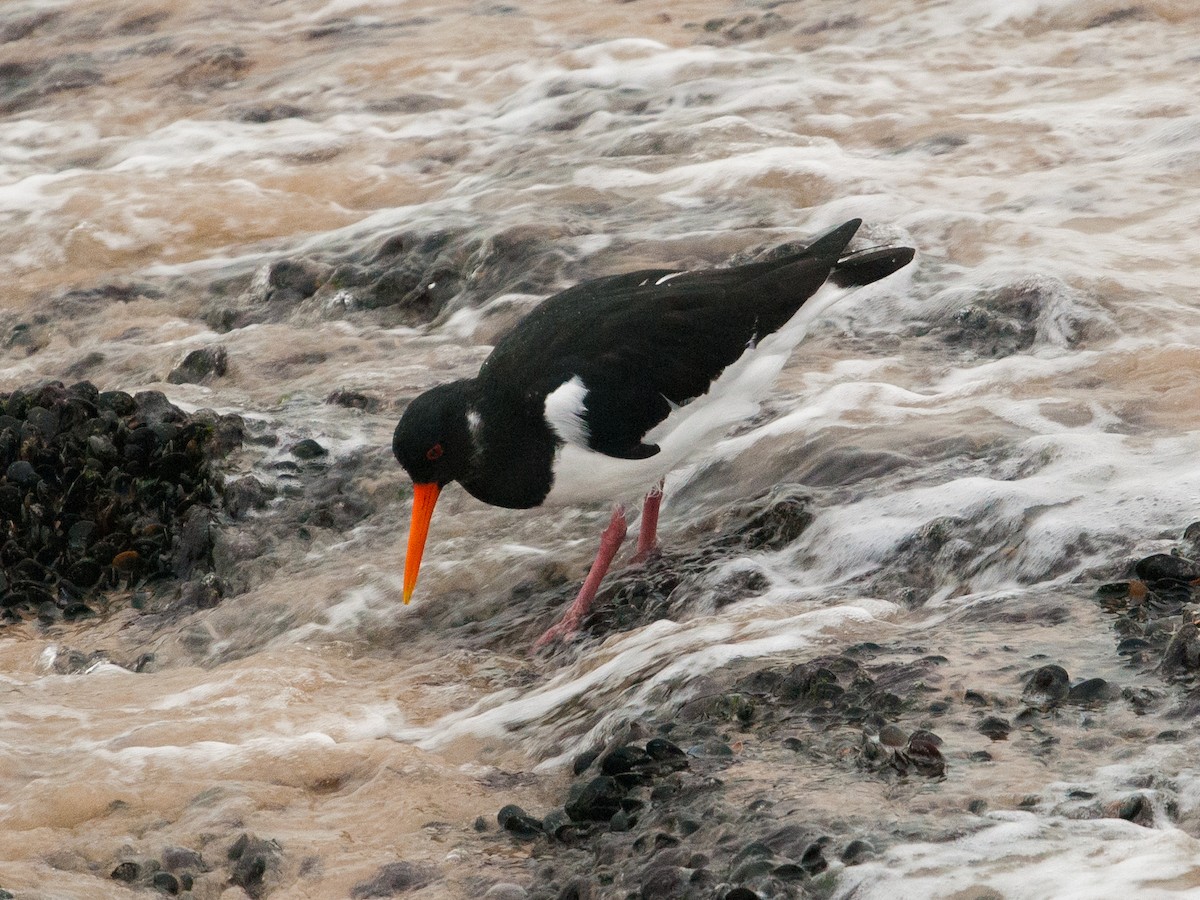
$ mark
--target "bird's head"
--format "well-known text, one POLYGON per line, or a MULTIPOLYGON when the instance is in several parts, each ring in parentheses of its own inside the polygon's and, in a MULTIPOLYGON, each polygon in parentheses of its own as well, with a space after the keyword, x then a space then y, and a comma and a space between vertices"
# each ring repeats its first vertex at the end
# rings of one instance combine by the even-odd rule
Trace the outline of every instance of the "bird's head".
POLYGON ((432 514, 441 489, 450 482, 460 478, 468 471, 474 450, 469 421, 469 382, 459 381, 433 388, 414 399, 402 414, 393 436, 393 453, 414 482, 414 495, 405 571, 403 599, 407 605, 415 587, 432 514))

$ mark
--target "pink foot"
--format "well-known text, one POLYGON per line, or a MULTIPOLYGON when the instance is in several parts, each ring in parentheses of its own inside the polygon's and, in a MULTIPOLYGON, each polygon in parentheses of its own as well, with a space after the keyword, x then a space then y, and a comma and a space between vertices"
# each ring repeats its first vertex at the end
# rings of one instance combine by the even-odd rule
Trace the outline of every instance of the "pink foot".
POLYGON ((636 552, 630 563, 642 563, 658 553, 657 526, 663 491, 663 480, 648 492, 644 500, 642 513, 639 525, 639 538, 636 552))
POLYGON ((600 548, 588 574, 576 598, 560 621, 545 632, 534 644, 535 651, 555 640, 563 638, 577 630, 595 598, 599 587, 627 533, 627 525, 623 507, 618 504, 614 509, 609 524, 601 535, 600 548))

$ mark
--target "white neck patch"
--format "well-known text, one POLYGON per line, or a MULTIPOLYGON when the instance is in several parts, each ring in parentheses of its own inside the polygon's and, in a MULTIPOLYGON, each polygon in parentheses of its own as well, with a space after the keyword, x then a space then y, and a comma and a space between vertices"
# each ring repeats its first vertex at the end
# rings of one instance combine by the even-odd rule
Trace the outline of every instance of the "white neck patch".
POLYGON ((574 376, 546 396, 544 408, 544 417, 556 435, 566 443, 587 448, 590 434, 585 418, 586 409, 585 402, 588 390, 579 376, 574 376))
POLYGON ((469 408, 466 414, 466 418, 471 439, 475 447, 478 448, 480 444, 480 439, 481 417, 475 410, 469 408))

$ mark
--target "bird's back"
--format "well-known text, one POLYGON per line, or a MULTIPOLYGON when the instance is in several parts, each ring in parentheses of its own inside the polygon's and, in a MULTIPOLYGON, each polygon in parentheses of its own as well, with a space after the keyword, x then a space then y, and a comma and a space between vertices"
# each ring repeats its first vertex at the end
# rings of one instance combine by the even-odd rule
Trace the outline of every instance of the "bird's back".
POLYGON ((771 260, 723 269, 684 271, 665 269, 642 270, 584 282, 544 301, 499 342, 478 375, 481 390, 504 396, 510 406, 524 405, 530 415, 540 414, 545 395, 574 377, 586 384, 591 448, 615 456, 636 456, 645 452, 640 439, 675 408, 705 393, 716 377, 757 341, 782 327, 830 277, 864 285, 902 267, 913 255, 908 247, 848 255, 844 251, 861 222, 856 218, 816 238, 803 250, 771 260))

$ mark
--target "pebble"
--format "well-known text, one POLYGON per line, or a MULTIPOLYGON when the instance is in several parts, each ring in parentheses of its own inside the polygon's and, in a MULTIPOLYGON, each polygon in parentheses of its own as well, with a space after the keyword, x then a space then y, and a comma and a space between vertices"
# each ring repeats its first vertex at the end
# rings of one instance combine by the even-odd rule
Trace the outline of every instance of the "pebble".
POLYGON ((126 861, 117 865, 109 876, 114 880, 130 883, 137 881, 141 874, 141 866, 135 862, 130 861, 126 861))
POLYGON ((497 815, 497 821, 502 828, 521 838, 534 838, 543 835, 543 822, 529 815, 520 807, 513 803, 502 808, 497 815))
POLYGON ((612 776, 600 776, 582 784, 576 783, 572 787, 564 808, 572 820, 579 822, 589 821, 608 822, 621 807, 621 801, 626 793, 612 776))
POLYGON ((1160 670, 1164 676, 1179 676, 1189 674, 1200 669, 1200 631, 1195 623, 1187 622, 1182 625, 1171 638, 1163 654, 1160 670))
POLYGON ((181 887, 179 879, 173 874, 166 872, 159 872, 154 875, 152 882, 153 887, 162 892, 171 895, 176 895, 180 893, 181 887))
POLYGON ((1099 677, 1085 680, 1070 688, 1067 698, 1069 702, 1082 704, 1106 702, 1117 699, 1121 696, 1121 690, 1119 686, 1099 677))
POLYGON ((1068 697, 1070 676, 1063 667, 1056 665, 1047 665, 1039 668, 1032 673, 1022 695, 1024 701, 1037 708, 1047 708, 1058 704, 1068 697))
POLYGON ((305 460, 310 460, 322 457, 328 455, 328 450, 321 445, 314 439, 309 438, 299 441, 290 448, 290 452, 298 459, 305 460))
POLYGON ((979 723, 976 730, 994 741, 1006 740, 1012 729, 1012 725, 1008 720, 1001 717, 993 716, 988 716, 979 723))

